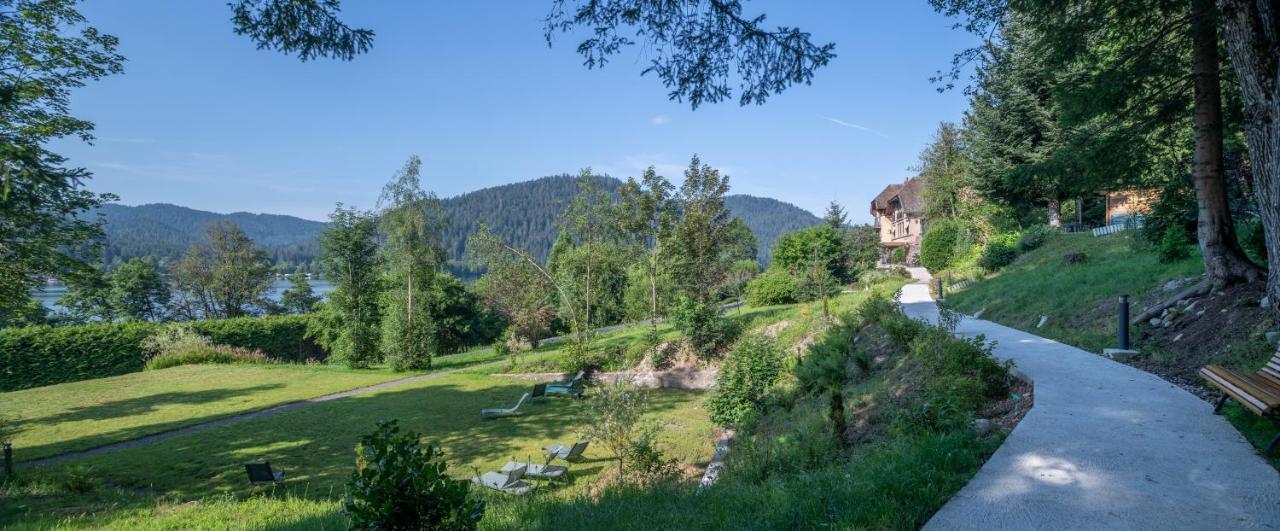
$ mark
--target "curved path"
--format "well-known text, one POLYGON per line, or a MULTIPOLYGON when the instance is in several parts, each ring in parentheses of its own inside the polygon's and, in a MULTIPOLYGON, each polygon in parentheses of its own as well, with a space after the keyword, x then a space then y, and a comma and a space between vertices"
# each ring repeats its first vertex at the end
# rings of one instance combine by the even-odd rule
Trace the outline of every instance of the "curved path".
MULTIPOLYGON (((981 334, 996 342, 995 355, 1010 360, 1035 383, 1035 405, 974 478, 927 523, 927 529, 1280 529, 1280 476, 1227 421, 1212 413, 1212 405, 1155 376, 1086 351, 987 321, 967 318, 956 328, 957 335, 969 337, 981 334)), ((900 299, 907 315, 933 320, 938 313, 921 270, 912 270, 918 281, 903 288, 900 299)))

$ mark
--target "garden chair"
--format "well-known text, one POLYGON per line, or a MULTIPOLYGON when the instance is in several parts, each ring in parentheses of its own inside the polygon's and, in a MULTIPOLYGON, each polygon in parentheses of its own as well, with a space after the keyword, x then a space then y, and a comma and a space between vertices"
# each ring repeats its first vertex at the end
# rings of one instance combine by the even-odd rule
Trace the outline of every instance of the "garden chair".
POLYGON ((528 477, 553 481, 559 479, 563 479, 567 480, 568 467, 552 465, 554 455, 548 455, 545 464, 511 461, 505 464, 499 472, 508 473, 520 467, 525 467, 524 477, 528 477))
POLYGON ((263 462, 261 463, 244 463, 244 467, 248 475, 249 480, 251 484, 264 483, 272 483, 278 486, 283 484, 284 480, 284 471, 273 471, 269 462, 263 462))
POLYGON ((479 473, 479 469, 475 469, 477 475, 471 479, 472 483, 494 490, 519 496, 523 495, 534 490, 535 486, 521 480, 526 472, 526 466, 516 466, 509 469, 505 466, 503 471, 479 473))
POLYGON ((579 386, 585 374, 583 371, 579 371, 571 380, 546 384, 545 391, 547 395, 561 395, 572 396, 578 398, 582 396, 583 391, 579 386))
POLYGON ((550 458, 558 458, 568 462, 573 462, 579 460, 582 456, 590 441, 580 441, 568 447, 558 444, 543 449, 550 458))
POLYGON ((486 408, 481 411, 482 417, 487 418, 494 418, 519 415, 519 409, 524 402, 530 398, 531 394, 529 393, 524 393, 517 403, 512 408, 486 408))
POLYGON ((547 384, 535 384, 530 394, 530 398, 534 398, 545 397, 546 395, 547 384))

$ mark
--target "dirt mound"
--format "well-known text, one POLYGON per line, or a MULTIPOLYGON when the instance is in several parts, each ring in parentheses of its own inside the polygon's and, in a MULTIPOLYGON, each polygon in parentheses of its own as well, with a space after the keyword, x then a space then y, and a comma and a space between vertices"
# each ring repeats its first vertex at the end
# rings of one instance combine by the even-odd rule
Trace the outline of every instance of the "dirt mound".
POLYGON ((1183 300, 1159 317, 1131 326, 1137 346, 1146 355, 1131 360, 1129 364, 1157 375, 1203 397, 1213 393, 1205 389, 1197 373, 1200 368, 1211 363, 1252 371, 1275 350, 1265 340, 1265 333, 1274 326, 1267 310, 1259 305, 1265 294, 1265 283, 1256 282, 1236 286, 1204 296, 1183 300))

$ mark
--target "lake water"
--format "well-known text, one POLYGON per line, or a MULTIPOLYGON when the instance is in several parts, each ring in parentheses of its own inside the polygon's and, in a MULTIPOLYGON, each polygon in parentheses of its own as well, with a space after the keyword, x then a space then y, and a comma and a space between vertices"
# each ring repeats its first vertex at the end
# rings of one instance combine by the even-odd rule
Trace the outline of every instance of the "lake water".
MULTIPOLYGON (((40 301, 44 306, 52 311, 62 310, 56 301, 67 292, 66 286, 58 284, 56 285, 47 285, 32 293, 33 297, 40 301)), ((286 279, 278 279, 273 281, 271 285, 266 292, 266 298, 278 302, 283 292, 290 287, 290 282, 286 279)), ((330 282, 323 280, 311 280, 310 284, 314 293, 324 299, 334 288, 330 282)))

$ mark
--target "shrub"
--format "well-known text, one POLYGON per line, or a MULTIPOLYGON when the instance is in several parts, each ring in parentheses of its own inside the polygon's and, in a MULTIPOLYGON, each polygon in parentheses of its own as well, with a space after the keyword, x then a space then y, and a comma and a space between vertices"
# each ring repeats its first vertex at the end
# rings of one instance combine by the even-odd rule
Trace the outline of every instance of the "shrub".
POLYGON ((624 463, 628 453, 639 433, 639 423, 647 398, 645 391, 621 384, 599 386, 588 407, 588 422, 580 434, 583 438, 597 443, 605 447, 617 461, 620 474, 624 469, 624 463))
POLYGON ((328 354, 307 334, 311 315, 285 315, 281 316, 245 317, 226 319, 194 321, 190 324, 195 331, 208 337, 213 344, 260 350, 270 357, 287 362, 303 362, 309 359, 324 359, 328 354))
POLYGON ((142 322, 100 323, 60 327, 38 326, 0 330, 0 390, 7 391, 123 374, 142 370, 144 361, 140 346, 143 339, 149 336, 157 329, 158 325, 142 322))
POLYGON ((790 304, 798 302, 800 289, 798 280, 782 268, 770 268, 747 284, 745 291, 745 297, 748 304, 754 307, 758 307, 785 304, 790 304))
POLYGON ((143 370, 158 370, 182 365, 203 364, 268 364, 277 362, 260 351, 220 345, 197 345, 164 352, 148 359, 143 370))
POLYGON ((978 265, 987 271, 994 272, 1012 263, 1016 258, 1018 252, 1014 245, 1000 239, 992 239, 983 249, 978 261, 978 265))
POLYGON ((484 514, 485 505, 483 501, 471 499, 469 482, 455 480, 447 475, 442 451, 430 444, 422 446, 420 434, 412 432, 400 433, 395 421, 381 421, 373 433, 363 436, 356 450, 356 468, 347 485, 347 496, 342 504, 353 529, 474 529, 484 514))
POLYGON ((1008 391, 1011 362, 998 362, 992 354, 993 343, 988 343, 983 336, 967 339, 957 339, 944 329, 933 327, 923 327, 921 332, 911 346, 912 353, 930 374, 932 380, 940 381, 945 378, 956 377, 976 382, 980 395, 968 396, 948 391, 942 394, 955 397, 956 402, 964 406, 972 406, 982 403, 984 398, 999 396, 1008 391))
POLYGON ((931 223, 922 240, 919 255, 921 265, 931 272, 941 271, 949 267, 953 262, 965 240, 965 231, 963 226, 958 222, 947 219, 941 219, 931 223))
POLYGON ((665 457, 657 445, 658 426, 651 424, 647 424, 640 427, 625 451, 626 477, 643 486, 647 486, 676 477, 677 471, 676 460, 665 457))
POLYGON ((738 331, 737 326, 732 322, 722 318, 720 307, 715 304, 699 303, 683 297, 672 310, 671 317, 674 328, 683 334, 691 347, 702 356, 707 357, 716 355, 732 342, 738 331))
POLYGON ((213 344, 257 350, 276 360, 301 362, 310 359, 323 359, 327 354, 307 335, 309 315, 292 315, 196 321, 183 325, 168 325, 137 321, 72 325, 59 327, 37 326, 0 329, 0 392, 117 375, 143 370, 146 359, 142 346, 143 340, 170 326, 187 326, 213 344))
POLYGON ((717 385, 708 403, 711 419, 720 424, 728 426, 738 425, 761 409, 765 393, 782 375, 782 356, 774 342, 763 335, 750 335, 738 342, 724 360, 717 376, 717 385))
POLYGON ((907 249, 903 247, 896 247, 891 251, 890 260, 891 264, 904 264, 906 261, 907 249))
POLYGON ((168 354, 176 353, 180 351, 213 346, 208 338, 198 333, 186 322, 168 327, 161 327, 154 333, 146 338, 139 344, 144 358, 149 359, 168 354))
POLYGON ((1173 262, 1190 257, 1189 243, 1183 228, 1176 225, 1169 225, 1157 245, 1157 253, 1161 262, 1173 262))
POLYGON ((1048 225, 1036 225, 1027 230, 1017 242, 1018 248, 1023 252, 1027 252, 1035 249, 1041 246, 1056 230, 1048 225))

